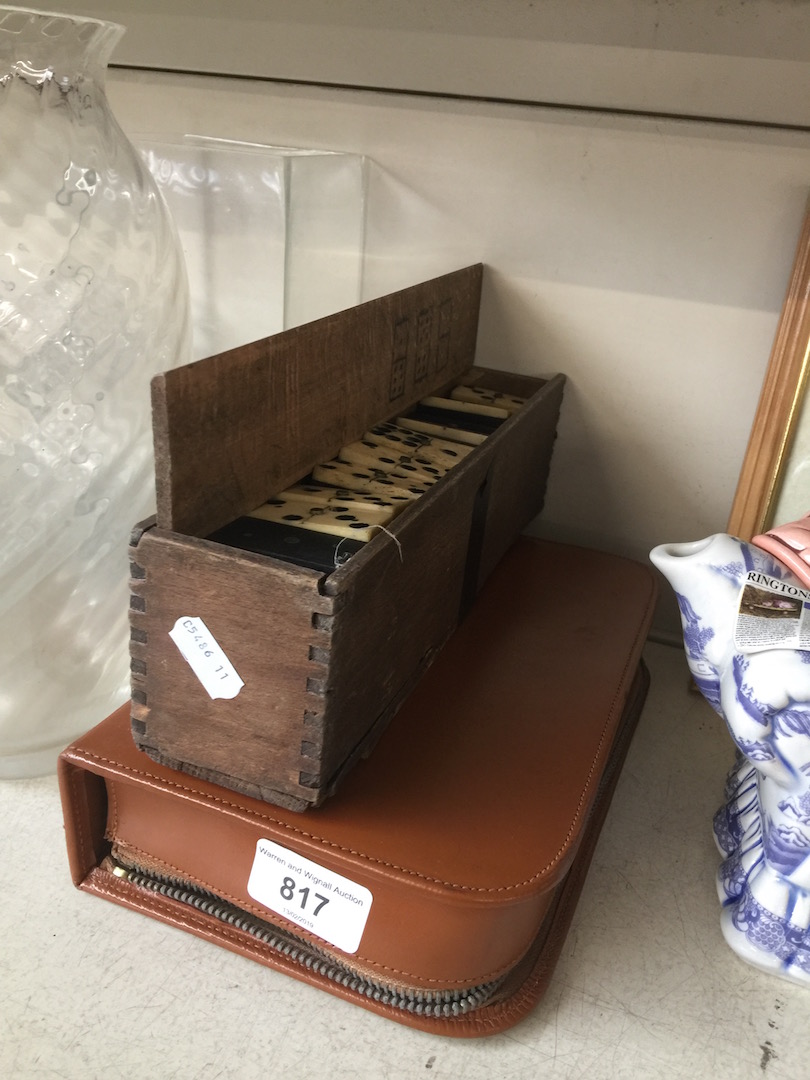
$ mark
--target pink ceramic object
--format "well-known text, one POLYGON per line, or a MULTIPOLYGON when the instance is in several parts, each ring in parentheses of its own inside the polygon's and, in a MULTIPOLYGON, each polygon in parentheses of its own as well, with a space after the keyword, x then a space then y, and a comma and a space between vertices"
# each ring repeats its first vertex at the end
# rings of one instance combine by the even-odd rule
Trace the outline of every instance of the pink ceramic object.
POLYGON ((805 586, 810 587, 810 513, 796 521, 773 527, 763 534, 753 537, 752 543, 761 548, 789 567, 805 586))

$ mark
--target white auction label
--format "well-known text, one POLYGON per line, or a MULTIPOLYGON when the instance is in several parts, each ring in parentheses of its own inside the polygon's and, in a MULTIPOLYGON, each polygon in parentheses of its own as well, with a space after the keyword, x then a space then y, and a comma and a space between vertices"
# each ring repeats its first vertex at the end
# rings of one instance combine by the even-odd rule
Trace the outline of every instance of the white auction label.
POLYGON ((267 839, 258 842, 247 887, 249 895, 264 906, 308 930, 347 953, 355 953, 359 946, 372 903, 372 894, 368 889, 267 839))
POLYGON ((229 699, 236 697, 244 684, 226 655, 202 620, 196 617, 180 616, 168 633, 212 699, 220 698, 229 699))

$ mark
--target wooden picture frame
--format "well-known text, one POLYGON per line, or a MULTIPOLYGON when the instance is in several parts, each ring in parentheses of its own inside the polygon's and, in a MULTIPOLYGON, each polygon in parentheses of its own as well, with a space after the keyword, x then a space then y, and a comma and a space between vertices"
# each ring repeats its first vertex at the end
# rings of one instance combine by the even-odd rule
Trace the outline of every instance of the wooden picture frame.
POLYGON ((748 540, 775 524, 793 520, 810 510, 810 452, 805 455, 804 446, 810 438, 810 406, 803 408, 810 358, 810 209, 809 205, 804 218, 788 287, 726 529, 730 534, 748 540), (807 460, 806 481, 796 490, 787 490, 786 486, 801 470, 807 460), (792 463, 794 452, 802 459, 792 463))

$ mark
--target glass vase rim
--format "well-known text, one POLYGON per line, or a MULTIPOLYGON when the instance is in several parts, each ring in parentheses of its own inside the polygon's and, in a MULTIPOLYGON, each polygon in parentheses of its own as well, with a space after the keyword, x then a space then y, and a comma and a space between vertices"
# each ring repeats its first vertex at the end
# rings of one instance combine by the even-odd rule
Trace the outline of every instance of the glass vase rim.
POLYGON ((0 4, 0 16, 5 13, 15 13, 32 16, 50 21, 55 20, 75 25, 93 25, 108 31, 117 31, 116 37, 120 38, 126 31, 126 26, 114 20, 37 8, 28 7, 24 5, 14 5, 0 4))

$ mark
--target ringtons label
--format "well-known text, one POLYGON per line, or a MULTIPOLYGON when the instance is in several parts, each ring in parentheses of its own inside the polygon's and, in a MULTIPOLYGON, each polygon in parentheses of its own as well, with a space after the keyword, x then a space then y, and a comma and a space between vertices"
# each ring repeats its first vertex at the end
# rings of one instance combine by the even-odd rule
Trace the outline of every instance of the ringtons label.
POLYGON ((752 652, 777 648, 806 650, 810 649, 810 591, 793 582, 750 569, 747 573, 740 592, 735 630, 735 648, 741 652, 752 652))

